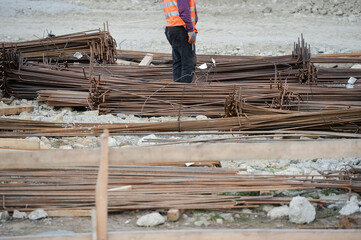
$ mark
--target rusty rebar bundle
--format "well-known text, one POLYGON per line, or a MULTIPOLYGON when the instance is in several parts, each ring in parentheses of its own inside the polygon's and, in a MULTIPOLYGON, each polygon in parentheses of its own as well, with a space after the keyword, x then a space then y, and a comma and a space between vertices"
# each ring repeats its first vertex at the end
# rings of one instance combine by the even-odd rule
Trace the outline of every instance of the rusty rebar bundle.
POLYGON ((103 30, 97 29, 81 32, 57 36, 49 36, 46 38, 36 40, 21 42, 10 42, 0 43, 0 50, 5 53, 6 62, 7 61, 11 61, 18 66, 27 61, 38 61, 48 63, 52 63, 68 61, 81 61, 90 62, 91 58, 95 61, 101 63, 114 63, 116 58, 116 43, 112 36, 110 35, 109 30, 103 30))
POLYGON ((222 118, 206 120, 195 120, 181 121, 183 120, 154 123, 117 123, 107 124, 85 123, 57 123, 38 121, 12 119, 4 118, 0 118, 0 131, 6 135, 12 132, 19 134, 45 134, 49 133, 53 134, 60 133, 74 134, 91 133, 101 133, 107 128, 111 133, 140 132, 144 132, 151 131, 156 132, 209 131, 265 131, 282 130, 286 131, 293 130, 322 131, 331 131, 353 133, 359 133, 361 122, 361 108, 341 110, 333 110, 318 112, 293 112, 268 109, 256 107, 250 105, 243 108, 248 111, 256 111, 258 114, 251 116, 243 115, 239 117, 222 118))
MULTIPOLYGON (((270 195, 260 196, 258 191, 270 191, 326 189, 331 188, 350 190, 357 192, 361 191, 360 175, 346 172, 315 176, 299 175, 286 176, 278 175, 257 175, 237 174, 235 170, 202 168, 135 166, 110 167, 109 172, 108 199, 110 211, 141 209, 173 208, 184 209, 231 209, 257 207, 263 204, 279 204, 288 203, 291 199, 287 197, 279 197, 270 195), (255 196, 247 196, 251 191, 255 196)), ((47 210, 56 209, 81 209, 88 210, 94 207, 94 195, 97 173, 97 168, 79 168, 73 169, 54 169, 11 171, 1 171, 0 178, 0 196, 2 196, 2 203, 1 208, 10 211, 14 209, 27 211, 38 208, 43 208, 47 210)), ((325 202, 318 200, 310 200, 314 202, 325 202)))

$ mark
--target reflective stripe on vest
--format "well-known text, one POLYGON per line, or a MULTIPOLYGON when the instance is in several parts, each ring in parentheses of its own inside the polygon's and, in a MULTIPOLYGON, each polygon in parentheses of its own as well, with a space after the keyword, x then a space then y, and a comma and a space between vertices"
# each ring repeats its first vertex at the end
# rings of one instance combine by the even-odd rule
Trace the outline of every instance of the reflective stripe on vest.
POLYGON ((177 11, 172 11, 174 12, 170 12, 166 13, 166 18, 176 16, 180 15, 179 14, 179 12, 177 11))
POLYGON ((180 18, 178 8, 177 0, 164 0, 164 10, 167 22, 166 26, 182 26, 186 27, 186 25, 182 19, 180 18))
POLYGON ((196 22, 196 9, 195 0, 190 0, 190 12, 193 25, 195 32, 197 32, 197 29, 195 28, 196 22))
POLYGON ((172 1, 170 2, 166 2, 164 7, 177 6, 177 2, 172 1))

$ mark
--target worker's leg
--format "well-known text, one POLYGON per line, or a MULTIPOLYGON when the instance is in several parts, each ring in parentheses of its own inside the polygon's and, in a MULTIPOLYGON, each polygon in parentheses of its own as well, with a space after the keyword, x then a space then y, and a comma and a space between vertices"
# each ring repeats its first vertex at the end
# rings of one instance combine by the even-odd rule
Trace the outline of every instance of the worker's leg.
POLYGON ((172 47, 173 68, 173 80, 175 81, 179 81, 177 80, 181 79, 182 67, 180 50, 179 43, 179 37, 177 29, 181 27, 167 27, 165 31, 165 36, 166 34, 167 39, 172 47))
POLYGON ((193 45, 188 43, 188 33, 187 33, 184 28, 183 30, 185 34, 185 39, 184 44, 182 44, 181 52, 182 72, 182 82, 186 83, 190 83, 192 82, 195 70, 196 63, 196 59, 195 44, 193 45))

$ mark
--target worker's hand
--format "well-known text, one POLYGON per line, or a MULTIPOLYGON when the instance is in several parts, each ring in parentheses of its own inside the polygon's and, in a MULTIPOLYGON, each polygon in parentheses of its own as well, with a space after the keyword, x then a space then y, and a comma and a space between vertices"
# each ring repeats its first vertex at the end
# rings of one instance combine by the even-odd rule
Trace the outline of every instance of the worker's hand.
POLYGON ((191 44, 194 44, 196 41, 196 34, 193 30, 192 32, 188 32, 188 36, 189 36, 188 42, 191 44))

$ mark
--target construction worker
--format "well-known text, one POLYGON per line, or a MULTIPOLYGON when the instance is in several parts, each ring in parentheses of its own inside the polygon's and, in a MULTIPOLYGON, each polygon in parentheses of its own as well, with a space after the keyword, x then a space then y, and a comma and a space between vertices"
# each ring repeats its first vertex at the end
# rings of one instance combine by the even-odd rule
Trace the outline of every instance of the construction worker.
POLYGON ((195 26, 198 20, 195 2, 195 0, 164 0, 164 11, 166 15, 166 20, 167 20, 165 32, 167 39, 172 47, 173 69, 173 79, 175 82, 190 83, 192 82, 196 64, 196 59, 195 46, 197 30, 196 30, 195 26))

